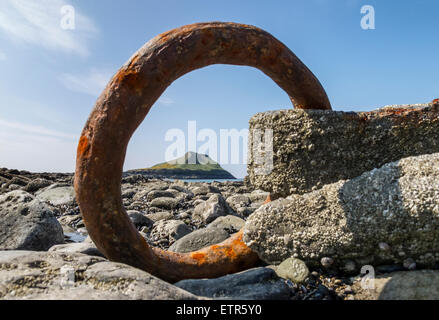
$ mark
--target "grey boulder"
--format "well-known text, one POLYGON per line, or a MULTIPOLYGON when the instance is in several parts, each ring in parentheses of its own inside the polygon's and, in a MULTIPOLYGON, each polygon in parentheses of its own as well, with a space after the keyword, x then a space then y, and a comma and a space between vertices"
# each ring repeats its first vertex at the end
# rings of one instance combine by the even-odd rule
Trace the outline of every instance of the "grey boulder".
POLYGON ((131 221, 136 227, 140 227, 145 226, 152 227, 152 226, 154 222, 144 215, 138 211, 134 210, 128 210, 127 213, 131 221))
POLYGON ((309 275, 309 271, 305 263, 299 259, 290 257, 282 262, 282 263, 275 268, 275 272, 279 277, 290 280, 295 283, 300 283, 304 281, 309 275))
POLYGON ((19 190, 15 190, 0 196, 0 250, 17 250, 47 250, 54 245, 64 243, 64 238, 62 226, 60 224, 46 205, 27 192, 19 190))
POLYGON ((63 205, 68 205, 73 203, 75 199, 75 193, 73 187, 67 186, 59 186, 61 187, 48 188, 41 192, 37 193, 36 197, 41 201, 48 202, 52 205, 56 206, 63 205))
POLYGON ((289 299, 291 291, 284 280, 278 278, 274 270, 267 268, 260 267, 251 269, 238 273, 228 275, 213 279, 195 279, 183 280, 176 283, 174 285, 199 296, 217 299, 255 300, 276 299, 289 299))
POLYGON ((204 228, 192 232, 186 235, 175 242, 170 246, 169 250, 176 252, 184 253, 198 250, 207 246, 219 243, 225 240, 229 237, 229 233, 223 229, 215 228, 204 228))
POLYGON ((93 256, 99 256, 105 258, 105 256, 100 252, 92 241, 86 241, 88 242, 83 241, 85 242, 72 243, 56 245, 52 247, 47 251, 52 252, 61 252, 70 254, 73 253, 79 253, 88 255, 93 256))
POLYGON ((190 233, 193 230, 183 222, 178 220, 160 220, 154 224, 153 228, 151 232, 151 238, 156 241, 161 239, 165 239, 171 244, 177 240, 190 233))
POLYGON ((64 299, 73 300, 77 299, 86 300, 108 299, 117 300, 131 299, 135 300, 168 299, 198 299, 194 295, 157 278, 143 271, 127 265, 108 261, 100 257, 94 257, 77 253, 47 252, 17 251, 0 251, 0 299, 47 300, 64 299))
POLYGON ((153 223, 157 222, 161 220, 169 220, 173 218, 174 217, 172 213, 165 211, 159 211, 161 212, 150 213, 145 215, 145 217, 152 221, 153 223))
POLYGON ((217 218, 206 227, 209 228, 217 228, 225 230, 230 234, 238 231, 244 226, 245 222, 246 221, 241 218, 236 216, 230 215, 226 215, 228 216, 222 216, 217 218))
POLYGON ((165 190, 153 190, 148 193, 146 197, 147 200, 150 201, 154 199, 162 197, 173 198, 175 197, 173 193, 169 191, 165 190))
POLYGON ((179 202, 178 200, 172 197, 158 197, 153 199, 152 199, 150 203, 151 206, 163 209, 171 210, 177 207, 177 206, 179 202))
POLYGON ((49 186, 52 182, 46 179, 40 178, 36 178, 28 183, 23 189, 25 191, 30 192, 34 192, 39 190, 42 188, 49 186))
POLYGON ((209 193, 220 193, 219 189, 211 185, 207 184, 202 184, 202 185, 195 187, 191 190, 194 196, 206 195, 209 193))
POLYGON ((375 279, 359 278, 354 282, 353 288, 355 293, 353 299, 364 300, 439 300, 439 270, 420 270, 418 271, 401 271, 378 276, 375 279))
POLYGON ((226 215, 226 211, 224 198, 219 194, 214 194, 209 197, 209 199, 199 204, 194 208, 194 212, 192 216, 193 220, 198 220, 204 223, 209 223, 218 217, 226 215))
POLYGON ((226 201, 233 210, 237 212, 238 208, 246 207, 250 205, 250 199, 248 195, 244 194, 235 194, 237 195, 233 195, 227 198, 226 201))

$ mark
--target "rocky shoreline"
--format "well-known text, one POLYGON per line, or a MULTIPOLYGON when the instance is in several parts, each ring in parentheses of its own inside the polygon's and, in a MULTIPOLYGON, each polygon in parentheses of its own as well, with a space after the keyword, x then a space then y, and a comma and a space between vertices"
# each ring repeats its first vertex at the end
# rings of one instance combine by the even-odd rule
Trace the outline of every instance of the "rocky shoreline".
POLYGON ((198 170, 171 169, 170 169, 139 169, 135 170, 130 170, 124 173, 125 178, 130 175, 137 175, 139 174, 147 177, 151 179, 162 179, 195 180, 210 180, 217 179, 221 180, 232 179, 237 179, 228 172, 224 170, 212 170, 208 171, 198 170))
MULTIPOLYGON (((373 299, 383 294, 362 289, 360 272, 355 269, 331 268, 323 261, 318 264, 309 264, 297 258, 289 258, 280 263, 270 265, 262 261, 253 269, 216 279, 184 280, 174 284, 167 283, 145 272, 123 264, 110 262, 100 253, 89 237, 76 202, 72 185, 72 175, 52 173, 31 173, 24 171, 0 169, 0 279, 0 299, 213 299, 267 299, 316 300, 373 299)), ((250 215, 276 205, 278 200, 264 206, 268 193, 264 191, 255 189, 241 181, 203 183, 149 179, 142 175, 130 175, 122 179, 122 196, 124 205, 133 223, 150 245, 177 252, 189 252, 224 240, 244 226, 250 215)), ((402 272, 411 277, 421 277, 416 271, 403 271, 417 268, 410 265, 396 263, 380 266, 375 271, 378 279, 383 279, 380 283, 385 283, 402 272)))

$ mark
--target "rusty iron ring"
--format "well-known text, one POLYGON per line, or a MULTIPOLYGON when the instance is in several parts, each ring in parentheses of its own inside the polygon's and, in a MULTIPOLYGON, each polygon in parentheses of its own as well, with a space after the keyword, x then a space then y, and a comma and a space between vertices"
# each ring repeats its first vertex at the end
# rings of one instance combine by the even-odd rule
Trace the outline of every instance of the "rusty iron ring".
POLYGON ((295 107, 306 109, 331 109, 327 95, 318 80, 304 64, 283 44, 268 33, 256 27, 233 23, 212 22, 187 25, 156 36, 135 53, 131 58, 113 77, 97 101, 82 132, 77 149, 76 172, 74 181, 76 196, 88 232, 98 249, 110 260, 125 263, 141 269, 170 282, 188 278, 210 278, 247 269, 255 265, 258 260, 257 255, 248 248, 242 240, 242 230, 221 243, 190 253, 175 253, 150 247, 131 222, 124 208, 121 197, 121 180, 127 145, 133 133, 143 120, 154 103, 172 82, 190 71, 213 64, 247 65, 257 68, 274 80, 289 96, 295 107))

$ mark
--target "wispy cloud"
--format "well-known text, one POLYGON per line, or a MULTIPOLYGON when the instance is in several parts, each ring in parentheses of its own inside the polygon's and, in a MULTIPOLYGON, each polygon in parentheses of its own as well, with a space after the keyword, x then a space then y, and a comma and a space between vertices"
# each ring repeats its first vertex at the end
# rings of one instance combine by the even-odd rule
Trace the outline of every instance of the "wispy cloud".
POLYGON ((64 0, 0 0, 0 29, 12 39, 23 43, 41 46, 47 49, 56 50, 60 50, 84 56, 89 55, 88 42, 97 35, 98 30, 92 20, 79 12, 75 10, 75 30, 64 30, 61 26, 62 15, 61 8, 69 3, 64 0))
POLYGON ((12 130, 18 131, 18 133, 24 133, 22 132, 29 133, 35 135, 50 137, 68 139, 76 139, 76 135, 70 134, 65 133, 50 129, 48 129, 42 126, 37 126, 18 122, 14 122, 3 119, 0 118, 0 126, 4 131, 7 127, 10 134, 12 128, 12 130))
POLYGON ((72 91, 77 92, 88 94, 94 96, 99 96, 112 76, 112 72, 108 71, 101 71, 96 69, 92 69, 92 70, 85 74, 72 74, 66 73, 62 74, 59 78, 63 85, 68 89, 72 91))
POLYGON ((170 105, 175 103, 175 101, 173 99, 165 97, 160 97, 162 98, 159 98, 158 102, 164 105, 170 105))

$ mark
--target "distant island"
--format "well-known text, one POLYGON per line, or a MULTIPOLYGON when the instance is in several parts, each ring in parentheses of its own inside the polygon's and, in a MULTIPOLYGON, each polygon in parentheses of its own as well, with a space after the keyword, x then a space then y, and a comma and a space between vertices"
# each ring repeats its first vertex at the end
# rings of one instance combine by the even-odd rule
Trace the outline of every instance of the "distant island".
POLYGON ((196 152, 188 152, 183 156, 168 162, 160 163, 149 168, 129 170, 124 173, 127 175, 140 174, 158 178, 181 179, 236 179, 232 174, 225 170, 217 163, 211 159, 208 155, 195 153, 196 152))

